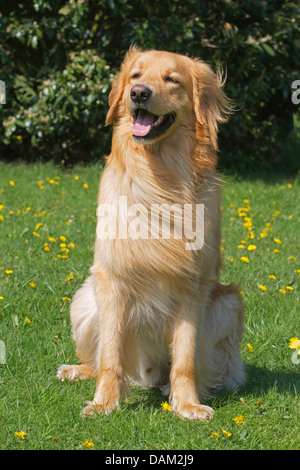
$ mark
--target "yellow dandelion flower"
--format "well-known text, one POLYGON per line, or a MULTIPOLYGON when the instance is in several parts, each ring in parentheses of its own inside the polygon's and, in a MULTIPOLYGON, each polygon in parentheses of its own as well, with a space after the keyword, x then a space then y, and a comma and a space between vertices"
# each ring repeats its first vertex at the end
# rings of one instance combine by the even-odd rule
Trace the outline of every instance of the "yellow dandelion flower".
POLYGON ((72 273, 71 273, 66 277, 66 281, 72 280, 74 278, 74 274, 72 273))
POLYGON ((294 290, 293 287, 289 286, 286 286, 285 289, 289 291, 293 291, 294 290))
POLYGON ((223 430, 223 434, 224 434, 228 437, 229 437, 233 434, 225 430, 223 430))
POLYGON ((282 244, 282 241, 278 238, 274 238, 273 241, 278 244, 282 244))
POLYGON ((238 245, 239 250, 240 249, 244 249, 245 247, 245 245, 241 244, 242 245, 238 245))
POLYGON ((38 223, 35 228, 36 231, 40 229, 39 228, 43 226, 43 224, 42 223, 38 223))
POLYGON ((51 242, 56 242, 56 239, 54 237, 48 236, 48 240, 51 242))
POLYGON ((296 350, 300 349, 300 340, 297 338, 294 337, 289 340, 289 348, 292 349, 296 349, 296 350))
POLYGON ((252 251, 256 249, 257 248, 256 245, 250 245, 247 247, 248 251, 252 251))
POLYGON ((0 215, 0 221, 3 221, 4 219, 4 217, 1 213, 0 215))
POLYGON ((284 294, 286 294, 286 290, 284 289, 279 289, 279 293, 284 294))
POLYGON ((243 244, 247 244, 247 241, 245 240, 241 240, 240 243, 243 244))
POLYGON ((76 180, 80 179, 79 178, 79 176, 75 175, 74 178, 76 180))
POLYGON ((0 296, 0 300, 4 300, 4 297, 2 296, 0 296))
POLYGON ((64 236, 60 236, 60 240, 64 242, 65 240, 66 242, 66 237, 64 236))
POLYGON ((83 188, 88 189, 88 185, 89 184, 85 183, 83 184, 83 188))
POLYGON ((259 285, 259 289, 263 291, 267 291, 267 287, 263 285, 259 285))
POLYGON ((300 273, 300 269, 296 269, 295 271, 294 269, 294 272, 299 274, 300 273))
POLYGON ((88 448, 92 448, 94 447, 94 443, 91 441, 86 440, 83 444, 83 447, 88 448))
POLYGON ((36 232, 32 232, 34 236, 39 237, 41 237, 39 236, 41 235, 36 232))
POLYGON ((25 322, 26 324, 30 324, 31 322, 31 320, 27 317, 26 316, 25 322))
POLYGON ((15 182, 11 180, 10 182, 9 180, 9 184, 12 186, 15 186, 15 182))
POLYGON ((277 249, 275 249, 274 248, 273 253, 279 253, 281 251, 277 249))
POLYGON ((68 244, 68 248, 69 247, 73 249, 75 248, 75 244, 72 242, 68 244))
POLYGON ((243 256, 239 259, 244 262, 249 263, 249 258, 245 256, 243 256))
POLYGON ((240 415, 241 416, 236 416, 232 419, 234 420, 236 424, 242 424, 244 421, 244 416, 240 415))
POLYGON ((25 440, 24 439, 27 434, 27 433, 23 431, 18 431, 20 432, 15 432, 14 434, 15 436, 20 438, 21 440, 25 440))
POLYGON ((254 349, 252 345, 248 343, 246 346, 247 346, 249 352, 253 352, 254 349))
POLYGON ((276 276, 274 275, 269 275, 268 277, 271 279, 276 279, 276 276))
POLYGON ((72 298, 65 297, 62 299, 65 301, 69 301, 70 303, 71 299, 72 298))
POLYGON ((45 250, 43 251, 49 252, 50 251, 50 247, 47 245, 45 245, 43 249, 45 250))
POLYGON ((166 400, 164 403, 161 403, 162 408, 165 410, 171 411, 171 407, 166 400))
POLYGON ((211 439, 213 439, 213 438, 217 440, 218 440, 219 436, 219 434, 215 432, 212 432, 210 436, 211 439))
POLYGON ((37 284, 35 282, 31 281, 29 284, 32 288, 36 287, 37 284))
POLYGON ((5 273, 8 274, 8 275, 13 273, 13 270, 5 270, 5 273))
POLYGON ((290 256, 289 259, 295 261, 296 261, 296 257, 294 256, 290 256))

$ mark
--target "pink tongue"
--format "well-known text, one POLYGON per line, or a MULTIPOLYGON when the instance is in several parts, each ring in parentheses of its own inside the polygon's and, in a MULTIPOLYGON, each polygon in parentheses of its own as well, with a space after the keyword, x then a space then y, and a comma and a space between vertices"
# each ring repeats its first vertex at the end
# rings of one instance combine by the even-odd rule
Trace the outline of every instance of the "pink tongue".
POLYGON ((146 136, 150 131, 151 127, 153 123, 153 115, 149 113, 140 111, 138 116, 136 120, 132 125, 132 131, 135 136, 146 136))

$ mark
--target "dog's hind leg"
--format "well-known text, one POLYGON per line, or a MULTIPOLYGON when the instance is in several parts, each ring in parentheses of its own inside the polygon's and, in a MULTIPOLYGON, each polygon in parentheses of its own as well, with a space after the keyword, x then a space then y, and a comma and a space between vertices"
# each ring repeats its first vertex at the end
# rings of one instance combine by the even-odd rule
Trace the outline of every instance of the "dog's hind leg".
POLYGON ((216 369, 216 373, 219 377, 216 384, 216 388, 223 388, 232 390, 244 384, 246 377, 244 366, 240 356, 239 347, 242 335, 243 325, 243 304, 240 292, 238 286, 231 284, 227 286, 218 284, 212 293, 211 300, 206 311, 205 326, 205 332, 207 337, 213 344, 213 357, 216 369))
POLYGON ((70 308, 70 313, 72 329, 72 334, 76 344, 76 353, 82 365, 64 365, 60 366, 57 372, 57 377, 62 381, 66 379, 73 381, 96 377, 97 361, 96 363, 98 343, 99 342, 98 315, 96 300, 94 293, 92 276, 90 276, 84 283, 81 288, 77 291, 72 300, 70 308))

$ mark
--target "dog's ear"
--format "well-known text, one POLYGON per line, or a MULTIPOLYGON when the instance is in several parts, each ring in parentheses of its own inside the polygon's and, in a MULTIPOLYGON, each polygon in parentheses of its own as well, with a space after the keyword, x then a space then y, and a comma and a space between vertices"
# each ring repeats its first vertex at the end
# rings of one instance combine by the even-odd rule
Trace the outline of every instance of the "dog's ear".
POLYGON ((228 116, 232 111, 232 106, 222 89, 224 83, 221 72, 215 74, 209 66, 201 61, 197 60, 194 60, 193 81, 193 99, 194 109, 197 121, 204 129, 206 135, 215 150, 218 150, 217 140, 218 128, 218 123, 223 123, 228 120, 228 116))
POLYGON ((133 62, 137 58, 141 51, 138 47, 134 45, 130 48, 126 54, 119 73, 113 83, 112 88, 109 95, 109 110, 106 119, 106 125, 112 124, 117 116, 117 112, 120 102, 122 98, 123 92, 126 82, 128 78, 128 71, 133 62))

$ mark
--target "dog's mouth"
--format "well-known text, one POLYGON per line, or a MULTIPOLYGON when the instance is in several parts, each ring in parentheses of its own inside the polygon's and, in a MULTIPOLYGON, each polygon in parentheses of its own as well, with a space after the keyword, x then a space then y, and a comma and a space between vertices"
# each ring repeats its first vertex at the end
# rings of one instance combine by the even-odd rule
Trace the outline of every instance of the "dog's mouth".
POLYGON ((163 115, 156 115, 142 108, 139 108, 135 110, 133 117, 132 131, 133 135, 133 139, 138 142, 148 142, 160 136, 166 132, 170 128, 174 122, 176 118, 176 113, 170 113, 163 115))

